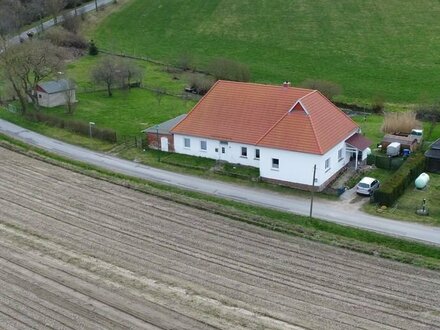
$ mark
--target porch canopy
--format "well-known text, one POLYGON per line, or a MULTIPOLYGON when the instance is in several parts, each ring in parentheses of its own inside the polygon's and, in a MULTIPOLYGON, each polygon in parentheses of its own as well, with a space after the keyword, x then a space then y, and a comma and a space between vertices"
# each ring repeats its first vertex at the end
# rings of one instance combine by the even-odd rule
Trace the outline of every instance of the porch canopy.
POLYGON ((362 152, 363 160, 365 156, 366 157, 365 153, 363 153, 372 143, 371 141, 359 133, 356 133, 353 135, 345 141, 347 145, 347 151, 354 153, 356 158, 355 167, 357 170, 359 152, 362 152))

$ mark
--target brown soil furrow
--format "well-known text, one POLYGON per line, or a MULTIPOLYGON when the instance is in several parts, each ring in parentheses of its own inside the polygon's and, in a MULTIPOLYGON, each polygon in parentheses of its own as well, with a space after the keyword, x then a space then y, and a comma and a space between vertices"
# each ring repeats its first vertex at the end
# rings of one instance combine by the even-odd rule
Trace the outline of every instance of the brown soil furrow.
MULTIPOLYGON (((258 228, 220 216, 90 178, 0 149, 0 157, 4 170, 0 172, 0 221, 19 235, 12 240, 4 230, 0 230, 3 257, 12 258, 6 266, 8 274, 20 278, 28 290, 34 289, 26 277, 34 273, 40 275, 40 289, 78 286, 89 299, 98 299, 97 308, 102 312, 109 313, 109 305, 128 306, 131 297, 135 306, 147 306, 151 310, 168 305, 165 314, 174 315, 178 311, 182 316, 169 324, 190 324, 199 306, 201 315, 197 319, 225 329, 241 327, 339 329, 361 328, 368 329, 435 329, 440 322, 440 277, 439 273, 330 247, 258 228), (76 265, 79 256, 93 256, 87 270, 80 264, 76 265), (72 260, 58 261, 62 249, 73 252, 72 260), (103 263, 124 271, 103 270, 97 266, 103 263), (114 296, 118 302, 99 303, 101 298, 105 300, 114 296), (36 242, 48 245, 43 249, 37 248, 36 242), (115 285, 118 289, 110 294, 108 290, 115 285), (27 246, 25 250, 14 246, 27 246)), ((35 297, 28 302, 19 304, 24 289, 18 281, 1 295, 8 304, 29 317, 52 317, 53 326, 60 328, 59 320, 69 321, 67 315, 76 314, 71 310, 51 311, 35 297)), ((116 318, 127 317, 126 306, 109 314, 116 318)), ((167 324, 163 319, 156 322, 160 325, 167 324)), ((11 283, 5 277, 2 283, 11 283)), ((0 276, 6 276, 1 268, 0 276)))
MULTIPOLYGON (((359 314, 356 308, 350 308, 349 305, 345 304, 344 309, 344 310, 349 309, 353 310, 352 311, 352 315, 357 314, 359 314)), ((284 292, 285 288, 280 288, 282 289, 276 290, 277 293, 281 294, 281 292, 284 292)), ((371 306, 365 306, 366 309, 369 309, 371 314, 375 314, 371 312, 371 306)), ((298 301, 302 301, 299 298, 296 298, 296 304, 295 302, 296 307, 298 305, 298 301)), ((291 293, 295 296, 296 295, 298 294, 294 292, 291 293)), ((288 296, 284 296, 284 299, 288 299, 288 296)), ((275 286, 275 284, 273 280, 272 286, 275 286)), ((317 292, 318 297, 316 298, 319 298, 319 292, 317 292)), ((315 300, 315 304, 319 301, 315 300)), ((333 297, 334 300, 337 300, 335 299, 337 298, 333 297)), ((160 263, 160 261, 158 264, 159 267, 160 263)), ((261 277, 259 280, 260 280, 261 283, 261 277)), ((240 274, 236 274, 234 275, 238 275, 240 274)), ((401 315, 401 317, 405 317, 403 316, 401 315)), ((301 302, 305 303, 304 302, 304 301, 301 302)), ((365 311, 362 312, 365 313, 365 311)), ((249 290, 248 288, 247 291, 249 290)), ((275 289, 274 291, 275 293, 275 289)), ((236 288, 235 289, 236 291, 236 288)))

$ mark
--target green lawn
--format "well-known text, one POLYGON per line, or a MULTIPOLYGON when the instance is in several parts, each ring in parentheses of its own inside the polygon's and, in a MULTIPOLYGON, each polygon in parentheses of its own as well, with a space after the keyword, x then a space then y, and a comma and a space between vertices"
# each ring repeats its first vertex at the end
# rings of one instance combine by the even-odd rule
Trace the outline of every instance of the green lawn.
MULTIPOLYGON (((427 223, 440 226, 440 174, 429 173, 430 179, 428 186, 422 190, 415 189, 414 183, 409 186, 402 197, 400 197, 394 207, 388 209, 381 213, 381 216, 409 221, 427 223), (421 216, 416 214, 416 210, 421 207, 423 199, 426 199, 427 205, 429 212, 429 216, 421 216)), ((371 213, 375 214, 377 206, 375 205, 367 205, 366 210, 371 213)))
POLYGON ((344 89, 343 101, 368 103, 373 95, 382 94, 387 102, 416 103, 422 96, 431 99, 437 98, 440 79, 440 26, 438 22, 440 3, 436 0, 403 1, 399 0, 373 0, 369 1, 349 0, 284 1, 280 0, 192 0, 133 0, 118 12, 111 15, 96 30, 94 37, 99 47, 132 54, 145 55, 164 61, 174 62, 184 52, 194 55, 197 65, 203 68, 212 58, 221 57, 236 59, 249 65, 252 72, 252 80, 277 84, 287 79, 296 84, 308 78, 329 80, 341 84, 344 89))

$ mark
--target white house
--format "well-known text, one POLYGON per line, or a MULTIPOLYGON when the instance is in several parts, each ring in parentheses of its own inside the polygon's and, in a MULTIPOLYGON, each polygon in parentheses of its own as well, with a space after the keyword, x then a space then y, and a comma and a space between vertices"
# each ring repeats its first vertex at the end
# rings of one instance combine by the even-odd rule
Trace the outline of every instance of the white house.
POLYGON ((366 150, 371 143, 361 135, 359 126, 318 91, 291 87, 287 84, 277 86, 226 81, 218 81, 188 114, 171 129, 175 152, 185 154, 210 158, 259 168, 261 179, 307 189, 312 186, 314 168, 316 164, 315 184, 316 190, 321 190, 353 159, 366 159, 366 150))
POLYGON ((38 100, 38 104, 43 107, 53 107, 61 105, 67 104, 67 102, 75 103, 77 102, 75 88, 74 84, 65 79, 60 79, 60 80, 44 82, 38 84, 36 88, 36 92, 38 100))

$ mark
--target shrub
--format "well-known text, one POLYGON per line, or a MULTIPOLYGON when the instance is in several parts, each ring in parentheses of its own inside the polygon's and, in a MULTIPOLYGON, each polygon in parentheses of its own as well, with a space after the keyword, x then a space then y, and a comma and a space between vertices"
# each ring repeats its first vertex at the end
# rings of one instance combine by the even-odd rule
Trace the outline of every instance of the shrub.
POLYGON ((301 83, 301 87, 318 90, 319 91, 329 99, 331 100, 332 99, 336 96, 342 94, 342 88, 339 84, 329 81, 321 80, 307 79, 301 83))
POLYGON ((89 45, 89 55, 95 56, 98 55, 99 51, 96 45, 92 39, 89 45))
POLYGON ((210 77, 200 74, 193 74, 189 77, 188 82, 189 86, 197 92, 197 94, 203 95, 207 93, 213 85, 214 84, 214 80, 210 77))
POLYGON ((397 132, 410 133, 413 128, 422 128, 421 122, 416 119, 416 113, 409 111, 407 112, 393 112, 385 113, 384 120, 383 124, 381 128, 382 132, 391 134, 397 132))
MULTIPOLYGON (((47 114, 43 112, 37 112, 33 113, 28 113, 25 115, 27 119, 34 121, 45 123, 46 125, 60 128, 68 130, 72 132, 86 136, 89 136, 90 132, 89 123, 73 120, 68 119, 64 119, 51 115, 47 114)), ((95 138, 103 140, 108 142, 113 143, 117 142, 117 136, 115 131, 105 128, 101 128, 93 127, 92 136, 95 138)))
POLYGON ((195 67, 193 57, 190 53, 182 53, 178 58, 177 63, 177 67, 185 71, 190 70, 195 70, 195 67))
POLYGON ((381 95, 374 95, 372 101, 372 109, 373 113, 382 113, 384 109, 385 104, 384 97, 381 95))
POLYGON ((79 49, 87 49, 88 45, 85 39, 81 36, 68 31, 60 27, 55 27, 45 32, 44 37, 48 40, 53 44, 57 46, 64 47, 71 47, 79 49))
POLYGON ((392 175, 388 178, 374 194, 374 200, 375 202, 389 207, 393 205, 415 178, 423 172, 425 168, 425 156, 421 153, 416 153, 411 155, 403 165, 392 175))
POLYGON ((235 61, 223 58, 217 58, 210 63, 208 67, 208 72, 212 74, 216 80, 230 80, 235 81, 246 82, 250 80, 250 71, 248 66, 242 63, 235 61))
POLYGON ((64 13, 66 14, 63 14, 63 20, 61 24, 62 27, 66 30, 75 34, 77 33, 80 27, 81 21, 80 17, 72 15, 68 13, 64 13))

